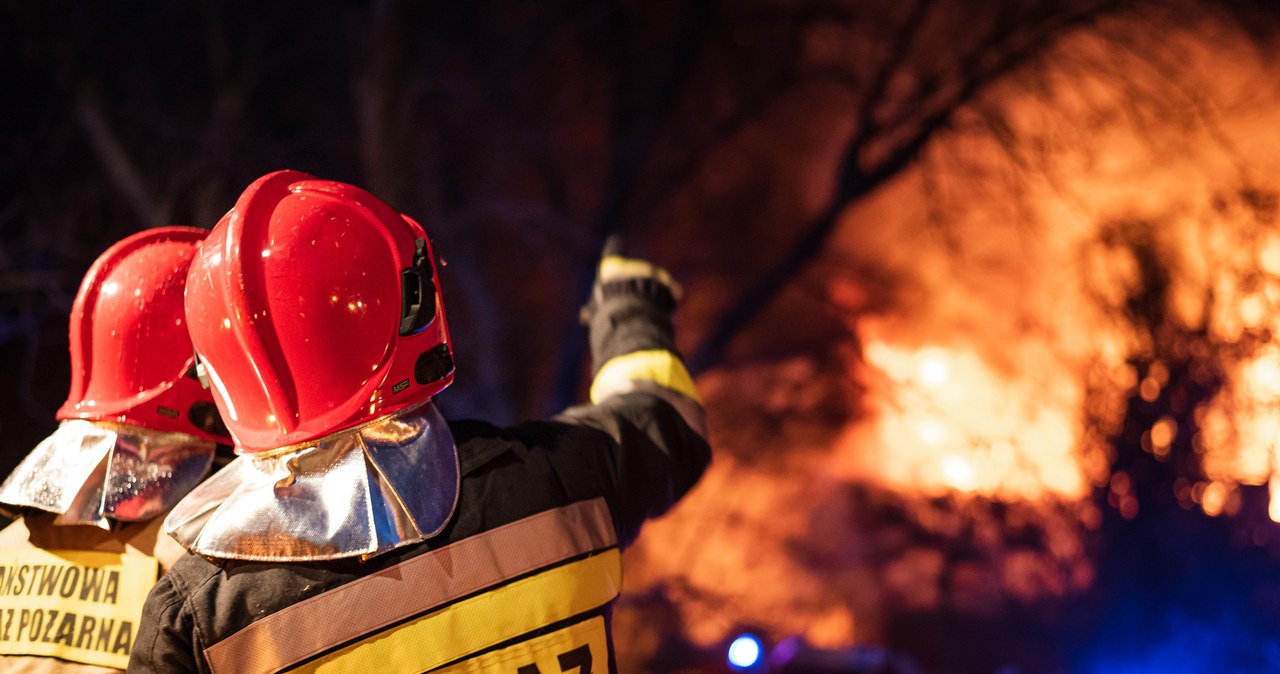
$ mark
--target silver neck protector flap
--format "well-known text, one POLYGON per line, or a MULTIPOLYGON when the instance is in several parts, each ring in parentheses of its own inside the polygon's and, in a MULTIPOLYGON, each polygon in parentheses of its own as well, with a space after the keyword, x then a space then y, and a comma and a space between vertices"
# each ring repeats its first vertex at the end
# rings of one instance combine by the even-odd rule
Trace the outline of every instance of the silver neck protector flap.
POLYGON ((164 529, 192 553, 217 558, 264 561, 315 561, 374 555, 436 535, 446 526, 456 505, 460 481, 457 453, 452 434, 434 402, 430 401, 306 443, 260 453, 242 454, 179 502, 165 520, 164 529))
POLYGON ((87 420, 64 420, 55 431, 26 456, 0 487, 0 502, 10 506, 34 508, 59 514, 54 523, 60 525, 92 525, 105 529, 111 527, 108 520, 141 521, 162 515, 207 475, 213 460, 216 446, 215 442, 180 433, 155 431, 131 425, 87 420))

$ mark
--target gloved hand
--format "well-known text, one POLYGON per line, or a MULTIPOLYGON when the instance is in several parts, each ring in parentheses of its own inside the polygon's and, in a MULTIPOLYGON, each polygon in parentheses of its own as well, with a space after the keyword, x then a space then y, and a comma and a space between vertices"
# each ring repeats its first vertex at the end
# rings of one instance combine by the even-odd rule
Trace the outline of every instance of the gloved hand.
POLYGON ((583 324, 589 325, 599 306, 608 298, 623 294, 638 295, 650 298, 670 312, 682 296, 683 290, 666 270, 647 261, 623 255, 624 242, 621 236, 615 234, 610 236, 606 241, 588 303, 581 308, 580 317, 583 324))
POLYGON ((606 285, 612 282, 630 279, 652 279, 666 286, 676 301, 680 299, 682 289, 666 270, 647 261, 623 256, 624 243, 620 235, 611 235, 606 242, 598 270, 596 286, 606 285))
POLYGON ((615 234, 607 239, 588 303, 581 309, 580 318, 589 329, 594 374, 609 358, 642 348, 675 350, 671 321, 671 315, 682 292, 681 287, 666 270, 647 261, 622 256, 623 240, 615 234))

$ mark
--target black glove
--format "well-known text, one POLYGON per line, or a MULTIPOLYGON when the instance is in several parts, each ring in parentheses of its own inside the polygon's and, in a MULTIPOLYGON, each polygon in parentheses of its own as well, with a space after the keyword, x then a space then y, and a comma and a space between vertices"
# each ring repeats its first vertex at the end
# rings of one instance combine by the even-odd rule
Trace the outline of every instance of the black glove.
POLYGON ((649 262, 620 255, 623 245, 621 238, 615 235, 607 239, 589 300, 580 313, 582 322, 589 328, 594 373, 611 358, 638 350, 657 349, 675 351, 671 317, 681 293, 681 288, 666 270, 649 262))
POLYGON ((599 304, 610 297, 621 294, 641 294, 664 306, 668 312, 673 310, 682 293, 682 289, 666 270, 644 260, 626 257, 622 254, 623 240, 619 235, 611 235, 606 241, 588 303, 582 307, 580 314, 583 324, 589 324, 599 304))

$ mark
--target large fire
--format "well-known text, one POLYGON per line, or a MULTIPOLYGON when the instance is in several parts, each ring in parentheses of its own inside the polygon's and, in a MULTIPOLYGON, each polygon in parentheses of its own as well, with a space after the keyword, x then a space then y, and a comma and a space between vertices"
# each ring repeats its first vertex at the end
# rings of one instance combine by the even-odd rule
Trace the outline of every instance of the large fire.
MULTIPOLYGON (((1131 36, 1151 34, 1141 17, 1094 26, 1066 42, 1038 70, 1012 78, 959 117, 954 130, 933 144, 915 170, 851 209, 822 269, 831 306, 844 313, 857 343, 834 374, 819 357, 709 373, 703 378, 720 455, 703 484, 672 516, 653 525, 633 554, 632 592, 663 591, 677 607, 686 632, 709 644, 743 623, 832 645, 879 638, 892 614, 936 606, 978 612, 996 596, 1032 601, 1080 592, 1094 577, 1084 542, 1099 520, 1092 496, 1097 494, 1126 519, 1142 511, 1134 476, 1112 465, 1114 443, 1131 400, 1168 408, 1141 432, 1141 451, 1166 464, 1180 447, 1193 447, 1201 475, 1177 480, 1177 501, 1214 517, 1238 511, 1240 485, 1271 485, 1271 517, 1280 523, 1280 235, 1274 231, 1278 196, 1255 186, 1255 176, 1277 176, 1276 122, 1280 93, 1254 84, 1274 81, 1268 61, 1224 25, 1162 26, 1160 42, 1136 44, 1131 36), (828 376, 848 382, 852 413, 841 430, 771 457, 770 424, 745 419, 732 401, 755 395, 767 413, 778 391, 813 391, 828 376), (1175 376, 1201 381, 1206 396, 1188 402, 1172 389, 1175 376), (840 270, 870 268, 888 282, 863 283, 840 270), (892 297, 873 310, 861 298, 879 293, 892 297)), ((793 419, 804 414, 789 393, 778 407, 793 419)))

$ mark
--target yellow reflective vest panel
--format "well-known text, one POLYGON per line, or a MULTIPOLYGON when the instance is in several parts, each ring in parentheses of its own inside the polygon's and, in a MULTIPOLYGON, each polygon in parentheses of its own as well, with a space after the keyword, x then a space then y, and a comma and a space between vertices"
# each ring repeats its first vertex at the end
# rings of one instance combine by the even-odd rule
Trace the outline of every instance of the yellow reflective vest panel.
POLYGON ((120 526, 109 531, 87 526, 53 526, 53 516, 37 512, 15 521, 0 532, 0 671, 21 674, 99 674, 124 671, 136 637, 143 603, 163 566, 157 552, 169 562, 181 555, 181 547, 159 531, 160 520, 120 526))
POLYGON ((621 566, 614 526, 604 499, 598 498, 539 513, 396 564, 273 613, 203 650, 210 670, 216 674, 249 674, 287 671, 317 673, 420 672, 537 674, 607 672, 609 656, 603 609, 621 590, 621 566))

